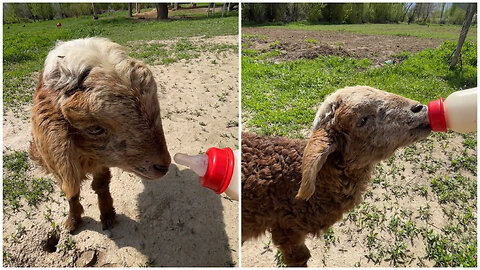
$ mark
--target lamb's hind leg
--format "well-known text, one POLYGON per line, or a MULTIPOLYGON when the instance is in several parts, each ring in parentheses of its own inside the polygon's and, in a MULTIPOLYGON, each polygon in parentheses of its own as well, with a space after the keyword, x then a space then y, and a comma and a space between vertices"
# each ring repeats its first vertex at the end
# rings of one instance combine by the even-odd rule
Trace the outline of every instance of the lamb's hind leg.
POLYGON ((113 227, 115 220, 115 210, 113 207, 113 200, 110 193, 109 189, 109 185, 111 177, 110 170, 106 167, 102 167, 93 174, 92 188, 98 196, 98 203, 101 216, 100 217, 102 225, 102 229, 105 230, 113 227))
POLYGON ((274 244, 278 246, 281 251, 283 256, 284 262, 287 266, 306 267, 308 259, 311 257, 310 253, 304 242, 305 240, 305 234, 288 229, 277 228, 272 230, 272 239, 274 244))

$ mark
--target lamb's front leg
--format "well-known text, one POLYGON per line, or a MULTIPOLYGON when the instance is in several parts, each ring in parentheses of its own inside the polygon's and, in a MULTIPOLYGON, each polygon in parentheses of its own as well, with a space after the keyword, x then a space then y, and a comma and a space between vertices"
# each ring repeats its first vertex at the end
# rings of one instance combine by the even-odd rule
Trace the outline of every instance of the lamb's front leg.
POLYGON ((273 243, 278 246, 281 251, 283 256, 284 262, 287 266, 294 267, 306 267, 308 259, 311 257, 309 250, 304 243, 306 234, 289 229, 285 229, 277 227, 271 230, 273 243))
POLYGON ((109 186, 111 175, 109 168, 105 167, 102 167, 93 173, 93 180, 91 185, 98 197, 98 204, 101 216, 100 217, 102 225, 102 229, 105 230, 113 227, 115 220, 115 210, 113 206, 113 200, 109 190, 109 186))
POLYGON ((82 222, 81 217, 84 211, 82 206, 79 201, 80 197, 80 186, 73 183, 63 182, 61 187, 63 192, 64 192, 69 203, 69 213, 64 225, 69 232, 73 232, 78 226, 82 222))

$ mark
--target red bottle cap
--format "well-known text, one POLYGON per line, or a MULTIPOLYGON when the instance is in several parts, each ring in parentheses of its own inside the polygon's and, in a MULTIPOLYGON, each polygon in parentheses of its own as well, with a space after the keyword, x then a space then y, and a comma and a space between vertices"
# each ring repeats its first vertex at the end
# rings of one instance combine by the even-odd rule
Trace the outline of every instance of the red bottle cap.
POLYGON ((210 189, 214 191, 219 194, 224 192, 228 186, 232 177, 234 168, 234 156, 233 151, 229 148, 220 149, 218 148, 209 148, 206 153, 208 157, 208 167, 206 172, 204 176, 200 177, 200 181, 201 185, 210 189))
POLYGON ((432 131, 448 132, 447 131, 447 126, 446 122, 444 106, 442 97, 439 98, 439 99, 432 101, 429 102, 428 107, 428 115, 430 124, 432 131))

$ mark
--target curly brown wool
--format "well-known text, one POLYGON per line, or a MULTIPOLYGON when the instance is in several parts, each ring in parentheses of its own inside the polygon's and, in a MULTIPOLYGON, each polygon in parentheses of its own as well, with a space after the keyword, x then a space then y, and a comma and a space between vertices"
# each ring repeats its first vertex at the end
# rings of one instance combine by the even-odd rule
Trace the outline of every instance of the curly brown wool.
POLYGON ((365 86, 357 86, 340 89, 328 97, 318 110, 314 123, 314 129, 311 136, 308 140, 293 139, 280 137, 266 137, 246 133, 242 133, 242 241, 258 237, 268 230, 272 233, 272 239, 282 252, 285 263, 289 266, 306 266, 310 253, 304 243, 305 237, 309 234, 319 235, 342 218, 344 213, 350 210, 360 203, 362 194, 368 189, 373 166, 381 160, 387 158, 398 148, 427 137, 430 132, 426 107, 419 111, 411 108, 418 106, 418 102, 365 86))

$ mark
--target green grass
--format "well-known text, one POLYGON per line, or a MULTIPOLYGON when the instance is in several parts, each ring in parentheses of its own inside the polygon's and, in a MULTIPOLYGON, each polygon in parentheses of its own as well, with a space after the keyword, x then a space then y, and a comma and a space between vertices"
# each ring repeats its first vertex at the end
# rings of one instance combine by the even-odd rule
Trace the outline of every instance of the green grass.
POLYGON ((3 204, 4 214, 9 214, 13 212, 21 210, 26 205, 34 207, 40 202, 48 200, 48 196, 53 190, 53 182, 51 179, 41 178, 31 178, 26 174, 30 167, 28 160, 28 154, 24 151, 16 151, 12 153, 3 155, 3 204))
POLYGON ((150 21, 136 20, 128 18, 127 12, 114 12, 100 15, 98 21, 93 21, 90 16, 61 19, 62 27, 56 28, 57 20, 40 22, 3 25, 3 69, 4 75, 3 82, 4 108, 11 109, 31 102, 36 79, 34 74, 32 78, 32 72, 40 72, 46 56, 57 40, 68 40, 96 36, 105 37, 124 46, 130 41, 165 40, 184 37, 201 36, 211 37, 221 35, 236 35, 238 31, 238 17, 231 13, 235 16, 221 17, 217 16, 208 18, 203 14, 191 19, 163 21, 150 21))
POLYGON ((447 203, 449 202, 459 204, 462 202, 467 203, 468 201, 476 199, 477 182, 476 179, 470 179, 459 174, 452 177, 442 176, 444 177, 436 177, 431 180, 431 187, 438 197, 439 203, 447 203))
MULTIPOLYGON (((204 42, 201 40, 198 42, 192 42, 185 38, 181 38, 174 43, 169 45, 160 41, 157 43, 143 43, 145 42, 127 45, 131 48, 130 56, 143 61, 144 62, 151 65, 166 65, 177 62, 181 60, 187 60, 198 58, 203 53, 210 52, 221 56, 222 53, 229 51, 236 53, 238 52, 238 45, 220 44, 213 44, 204 42)), ((212 64, 216 64, 216 60, 212 60, 212 64)))
POLYGON ((302 137, 302 129, 309 128, 315 114, 315 106, 334 90, 347 86, 360 85, 367 85, 404 96, 418 101, 424 104, 440 96, 445 97, 457 90, 476 86, 477 74, 476 60, 477 60, 476 45, 472 43, 465 43, 462 51, 463 55, 463 66, 449 71, 449 58, 455 47, 455 42, 446 42, 435 49, 428 49, 416 54, 403 54, 404 61, 394 65, 386 65, 379 68, 372 67, 370 61, 366 59, 361 60, 349 58, 333 56, 320 57, 314 60, 299 60, 277 63, 267 60, 275 55, 275 49, 264 53, 250 49, 242 50, 242 111, 247 127, 258 133, 269 135, 284 135, 292 137, 302 137))
MULTIPOLYGON (((404 23, 400 24, 352 24, 330 25, 316 25, 300 23, 292 23, 284 25, 280 25, 264 26, 270 28, 293 29, 319 31, 341 31, 358 33, 363 34, 383 35, 400 36, 409 36, 425 38, 433 38, 452 41, 458 41, 461 28, 459 25, 441 25, 435 24, 427 25, 411 24, 409 25, 404 23)), ((477 26, 472 26, 469 30, 467 37, 467 41, 477 41, 477 26)))
POLYGON ((426 249, 427 253, 427 258, 435 261, 435 267, 477 267, 476 257, 477 259, 477 246, 476 241, 468 241, 459 243, 457 242, 452 242, 449 238, 436 233, 431 229, 422 233, 423 237, 427 240, 427 245, 426 249))

